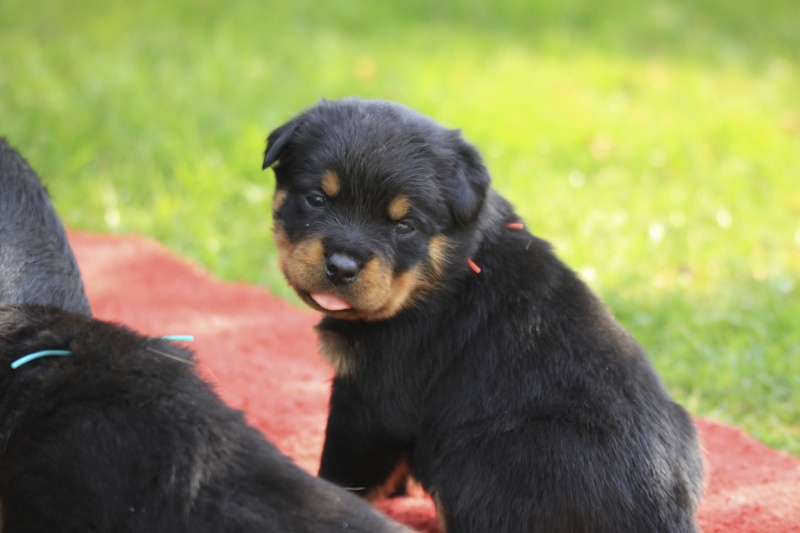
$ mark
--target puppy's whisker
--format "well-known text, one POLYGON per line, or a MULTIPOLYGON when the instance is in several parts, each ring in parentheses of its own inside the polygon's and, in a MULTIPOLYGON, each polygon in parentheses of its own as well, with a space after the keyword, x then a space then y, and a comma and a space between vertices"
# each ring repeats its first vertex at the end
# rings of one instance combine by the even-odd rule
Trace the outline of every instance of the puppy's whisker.
POLYGON ((194 365, 194 361, 188 360, 168 353, 154 348, 150 346, 144 347, 149 351, 158 355, 189 365, 194 365))
POLYGON ((210 376, 213 380, 214 383, 220 383, 219 379, 210 367, 205 367, 204 369, 210 376))

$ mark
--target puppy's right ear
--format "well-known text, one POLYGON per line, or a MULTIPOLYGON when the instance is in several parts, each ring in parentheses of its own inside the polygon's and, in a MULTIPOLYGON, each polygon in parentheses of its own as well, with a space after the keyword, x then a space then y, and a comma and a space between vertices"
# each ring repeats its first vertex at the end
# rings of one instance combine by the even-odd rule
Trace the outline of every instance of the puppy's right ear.
POLYGON ((450 208, 456 222, 463 227, 473 224, 477 218, 484 204, 490 182, 490 176, 482 161, 480 156, 476 149, 462 138, 459 130, 453 130, 454 148, 455 155, 453 159, 456 163, 450 196, 450 208))
POLYGON ((272 166, 275 162, 279 160, 283 154, 285 148, 301 122, 297 119, 294 119, 279 127, 270 133, 267 139, 267 145, 264 156, 262 170, 272 166))

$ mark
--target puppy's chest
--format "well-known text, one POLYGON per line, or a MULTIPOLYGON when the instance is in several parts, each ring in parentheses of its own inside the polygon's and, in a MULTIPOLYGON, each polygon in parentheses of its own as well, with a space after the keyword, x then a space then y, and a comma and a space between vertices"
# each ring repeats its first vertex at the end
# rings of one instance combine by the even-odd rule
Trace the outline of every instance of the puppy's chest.
POLYGON ((323 357, 333 368, 337 376, 347 376, 352 374, 357 362, 362 357, 357 353, 360 351, 358 341, 342 334, 318 328, 317 331, 319 351, 323 357))
POLYGON ((409 379, 413 373, 414 355, 418 349, 413 343, 405 342, 399 342, 395 339, 355 332, 338 332, 317 328, 320 353, 336 371, 337 376, 358 379, 367 379, 372 375, 378 375, 382 376, 395 375, 400 379, 409 379))
POLYGON ((320 351, 325 359, 334 367, 337 378, 354 388, 370 407, 378 419, 395 419, 394 426, 412 427, 416 425, 417 416, 424 402, 424 392, 431 369, 421 360, 422 349, 413 342, 399 342, 397 338, 374 337, 370 335, 346 334, 318 329, 320 351))

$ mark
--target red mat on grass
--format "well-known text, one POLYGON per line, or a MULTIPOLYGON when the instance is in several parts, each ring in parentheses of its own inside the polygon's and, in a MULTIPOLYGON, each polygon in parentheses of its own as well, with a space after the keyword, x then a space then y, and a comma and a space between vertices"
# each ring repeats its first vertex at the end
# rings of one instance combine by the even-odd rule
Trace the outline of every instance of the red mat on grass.
MULTIPOLYGON (((70 239, 79 262, 96 317, 125 324, 151 335, 192 334, 197 338, 193 346, 199 356, 201 373, 210 380, 227 403, 246 412, 251 423, 263 431, 280 449, 308 471, 316 473, 324 432, 331 371, 318 355, 312 328, 319 317, 310 311, 295 308, 270 296, 264 289, 240 284, 222 283, 153 242, 139 237, 115 237, 70 233, 70 239)), ((800 532, 800 460, 769 449, 733 427, 702 419, 696 420, 706 452, 708 476, 707 489, 699 511, 699 520, 704 532, 746 533, 800 532)), ((426 533, 439 531, 431 500, 421 496, 383 501, 378 507, 394 518, 426 533)))

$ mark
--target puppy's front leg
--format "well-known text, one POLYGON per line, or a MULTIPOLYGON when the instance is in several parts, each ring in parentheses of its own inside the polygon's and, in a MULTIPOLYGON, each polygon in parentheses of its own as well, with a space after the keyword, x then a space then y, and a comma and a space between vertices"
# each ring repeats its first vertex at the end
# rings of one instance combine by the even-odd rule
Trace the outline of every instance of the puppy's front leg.
POLYGON ((364 401, 337 378, 334 382, 333 391, 330 402, 330 409, 320 467, 319 476, 343 487, 370 500, 379 499, 387 492, 391 492, 398 481, 395 476, 407 455, 408 450, 403 444, 386 436, 383 428, 375 427, 367 421, 376 419, 364 401))

